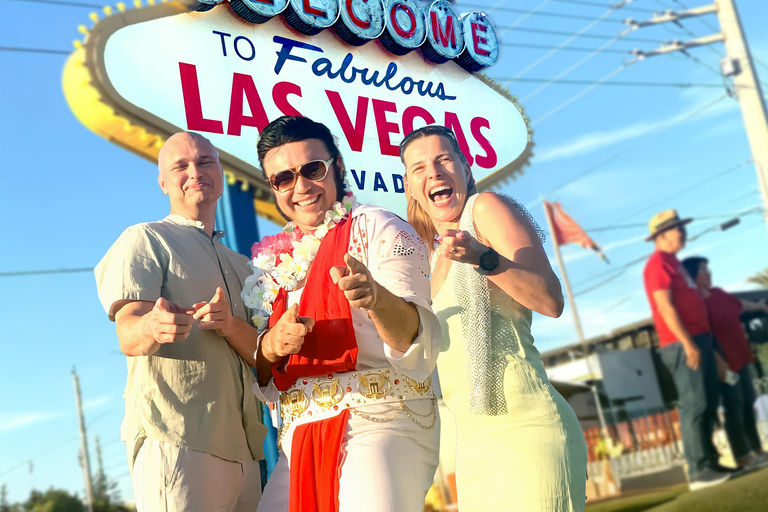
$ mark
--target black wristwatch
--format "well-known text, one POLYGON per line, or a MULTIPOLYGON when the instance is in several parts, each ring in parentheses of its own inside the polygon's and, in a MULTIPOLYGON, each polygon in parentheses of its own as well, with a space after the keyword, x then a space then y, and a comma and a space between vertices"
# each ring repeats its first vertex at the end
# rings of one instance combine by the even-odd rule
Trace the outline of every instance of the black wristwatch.
POLYGON ((499 263, 499 254, 492 248, 488 246, 488 250, 481 255, 479 261, 479 269, 481 269, 483 273, 487 273, 491 272, 496 269, 499 263))

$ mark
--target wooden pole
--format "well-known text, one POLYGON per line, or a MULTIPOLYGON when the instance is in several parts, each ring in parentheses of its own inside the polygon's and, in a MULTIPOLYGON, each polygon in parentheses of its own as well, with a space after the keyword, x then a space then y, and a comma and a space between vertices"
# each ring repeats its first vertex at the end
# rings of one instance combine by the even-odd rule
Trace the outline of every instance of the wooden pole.
MULTIPOLYGON (((584 336, 577 309, 564 263, 562 257, 554 226, 554 221, 552 217, 551 205, 548 201, 543 201, 547 222, 552 240, 556 257, 560 270, 567 297, 573 316, 574 324, 579 341, 581 344, 590 378, 593 382, 593 372, 588 349, 589 348, 584 336)), ((607 435, 607 432, 600 399, 599 393, 594 383, 590 383, 597 409, 599 421, 603 435, 607 435)))
POLYGON ((74 382, 76 402, 79 424, 81 447, 82 461, 84 476, 86 493, 86 497, 88 512, 93 512, 93 504, 94 500, 91 476, 85 423, 83 414, 79 380, 74 367, 72 373, 74 382))

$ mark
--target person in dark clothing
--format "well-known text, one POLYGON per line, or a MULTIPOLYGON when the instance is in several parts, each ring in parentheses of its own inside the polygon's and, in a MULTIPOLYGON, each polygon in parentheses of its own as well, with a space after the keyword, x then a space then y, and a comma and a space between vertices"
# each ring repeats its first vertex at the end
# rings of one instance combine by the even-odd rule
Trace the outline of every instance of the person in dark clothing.
POLYGON ((754 361, 740 318, 741 312, 762 311, 768 312, 768 307, 764 301, 757 302, 743 301, 720 288, 712 287, 712 278, 707 259, 702 257, 689 257, 681 262, 694 280, 706 304, 711 328, 730 372, 739 377, 727 378, 721 385, 723 404, 725 411, 725 428, 735 461, 739 467, 753 468, 768 464, 768 455, 763 450, 757 427, 754 405, 756 396, 753 384, 753 370, 751 366, 754 361))

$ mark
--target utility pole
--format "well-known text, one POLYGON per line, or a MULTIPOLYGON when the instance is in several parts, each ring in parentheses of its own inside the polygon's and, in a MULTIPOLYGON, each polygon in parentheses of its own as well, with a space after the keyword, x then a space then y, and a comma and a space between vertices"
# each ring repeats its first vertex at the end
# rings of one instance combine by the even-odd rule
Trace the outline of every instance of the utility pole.
POLYGON ((74 383, 77 410, 78 414, 81 443, 82 464, 84 475, 88 512, 93 512, 93 504, 94 500, 91 476, 85 423, 83 414, 81 396, 79 383, 79 379, 73 366, 72 374, 74 383))
POLYGON ((739 102, 754 164, 756 168, 759 187, 765 206, 764 215, 768 224, 768 118, 764 100, 759 81, 756 74, 747 42, 744 35, 734 0, 716 0, 714 4, 680 12, 667 11, 661 14, 655 14, 652 19, 645 21, 625 20, 625 24, 629 25, 634 29, 670 22, 679 24, 680 20, 712 13, 717 15, 721 29, 720 33, 686 42, 676 41, 649 52, 637 50, 633 52, 638 60, 675 51, 685 52, 686 49, 722 41, 728 56, 721 61, 721 69, 725 77, 733 77, 734 93, 739 102))
POLYGON ((548 202, 544 201, 545 214, 553 243, 554 250, 558 264, 560 268, 564 286, 571 310, 573 314, 574 324, 579 341, 581 345, 586 364, 590 382, 590 386, 595 402, 598 414, 598 418, 603 436, 607 437, 607 430, 599 394, 597 387, 594 383, 594 373, 590 359, 589 347, 584 336, 583 331, 568 277, 564 263, 561 254, 560 245, 555 234, 554 221, 552 217, 551 206, 548 202))

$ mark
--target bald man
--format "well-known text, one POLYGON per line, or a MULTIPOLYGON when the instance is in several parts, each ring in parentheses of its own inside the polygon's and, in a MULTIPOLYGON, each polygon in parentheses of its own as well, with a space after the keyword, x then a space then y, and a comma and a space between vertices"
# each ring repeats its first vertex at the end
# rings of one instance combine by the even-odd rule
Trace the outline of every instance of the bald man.
POLYGON ((252 370, 257 343, 257 331, 247 323, 250 316, 240 298, 243 282, 251 273, 247 258, 230 250, 219 241, 223 233, 214 229, 217 202, 224 188, 222 167, 214 146, 199 134, 184 132, 171 136, 160 151, 158 184, 170 201, 170 215, 159 221, 134 225, 125 230, 95 269, 99 298, 110 319, 114 321, 121 351, 127 356, 128 374, 125 397, 126 408, 121 437, 126 443, 137 511, 255 511, 261 495, 260 461, 265 430, 260 421, 260 406, 251 390, 256 381, 252 370))

